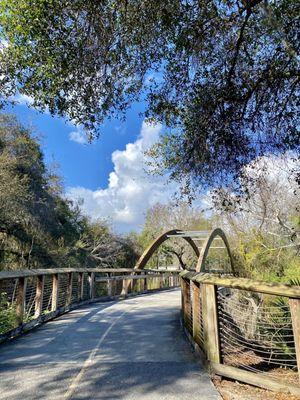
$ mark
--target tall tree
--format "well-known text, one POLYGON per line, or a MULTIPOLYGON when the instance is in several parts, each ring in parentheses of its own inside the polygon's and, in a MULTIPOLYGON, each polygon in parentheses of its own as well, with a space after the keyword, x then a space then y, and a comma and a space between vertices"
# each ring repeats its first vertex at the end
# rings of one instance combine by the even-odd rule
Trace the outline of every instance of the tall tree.
POLYGON ((104 119, 122 112, 144 92, 148 100, 147 116, 164 123, 167 129, 159 145, 153 149, 152 155, 160 162, 159 169, 169 170, 173 178, 185 182, 187 186, 224 184, 236 177, 244 166, 259 155, 293 150, 298 156, 300 147, 299 122, 299 2, 295 0, 207 0, 167 0, 163 2, 152 0, 106 0, 99 2, 88 0, 0 0, 0 20, 2 43, 0 58, 0 90, 5 98, 21 93, 34 98, 34 106, 62 115, 85 127, 91 135, 96 134, 104 119))
POLYGON ((82 228, 82 217, 77 209, 72 209, 70 203, 61 196, 61 188, 57 184, 58 178, 47 171, 39 144, 30 131, 19 124, 14 116, 1 114, 0 119, 0 263, 8 268, 12 268, 15 264, 19 267, 53 266, 64 262, 63 256, 70 251, 78 239, 82 228))
POLYGON ((89 222, 83 232, 77 244, 77 246, 88 252, 88 259, 90 263, 104 268, 133 268, 141 251, 140 250, 137 245, 134 235, 128 236, 122 236, 112 233, 108 224, 101 220, 96 222, 89 222))

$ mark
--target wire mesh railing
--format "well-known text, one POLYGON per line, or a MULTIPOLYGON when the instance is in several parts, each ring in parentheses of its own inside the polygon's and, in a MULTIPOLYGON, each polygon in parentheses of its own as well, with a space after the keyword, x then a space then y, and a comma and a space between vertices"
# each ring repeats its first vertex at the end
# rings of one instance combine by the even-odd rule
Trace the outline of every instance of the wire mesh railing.
POLYGON ((300 286, 264 283, 246 279, 183 271, 181 275, 182 299, 182 307, 184 326, 195 345, 202 350, 213 373, 276 391, 286 392, 292 394, 300 395, 300 375, 299 371, 300 361, 300 286))
POLYGON ((41 323, 88 302, 142 293, 152 290, 175 287, 179 285, 178 271, 158 270, 160 271, 124 269, 96 269, 63 269, 8 271, 0 271, 0 342, 17 335, 41 323))

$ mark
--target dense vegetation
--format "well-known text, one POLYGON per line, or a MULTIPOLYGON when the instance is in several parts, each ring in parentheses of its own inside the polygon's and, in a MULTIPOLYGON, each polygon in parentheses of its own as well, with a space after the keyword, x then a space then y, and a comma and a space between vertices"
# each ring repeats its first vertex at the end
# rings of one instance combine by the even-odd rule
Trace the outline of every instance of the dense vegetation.
POLYGON ((79 209, 63 196, 59 177, 48 170, 45 165, 39 143, 29 130, 20 125, 13 116, 2 114, 0 120, 0 269, 58 267, 78 267, 91 266, 115 267, 132 266, 137 256, 135 248, 129 239, 115 235, 110 230, 108 225, 103 221, 92 223, 80 213, 79 209))
MULTIPOLYGON (((143 96, 147 99, 147 116, 169 127, 158 146, 151 153, 159 164, 158 171, 167 170, 186 189, 193 186, 231 183, 243 170, 244 165, 264 154, 292 151, 298 158, 300 142, 298 114, 299 100, 299 35, 298 0, 265 1, 261 0, 167 0, 163 2, 152 0, 128 0, 96 2, 92 0, 1 0, 0 5, 0 33, 3 45, 0 54, 0 90, 4 100, 19 93, 33 97, 35 106, 66 117, 85 128, 90 135, 98 133, 104 120, 124 112, 132 102, 143 96)), ((233 182, 238 186, 239 180, 233 182)))

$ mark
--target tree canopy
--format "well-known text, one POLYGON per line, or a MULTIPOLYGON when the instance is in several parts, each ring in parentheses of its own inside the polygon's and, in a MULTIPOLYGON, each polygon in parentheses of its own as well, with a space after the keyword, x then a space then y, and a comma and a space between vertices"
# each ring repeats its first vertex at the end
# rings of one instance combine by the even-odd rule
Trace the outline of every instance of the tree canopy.
POLYGON ((33 97, 35 106, 66 117, 85 128, 91 136, 97 135, 104 120, 124 112, 132 102, 142 97, 147 99, 146 116, 164 124, 166 128, 161 140, 151 153, 159 164, 159 170, 169 171, 172 177, 188 184, 209 186, 229 182, 240 174, 244 166, 259 155, 292 151, 298 156, 300 144, 299 125, 299 3, 295 0, 264 1, 260 0, 167 0, 163 2, 152 0, 106 0, 99 2, 88 0, 0 0, 0 18, 2 45, 0 60, 0 89, 4 99, 19 93, 33 97))

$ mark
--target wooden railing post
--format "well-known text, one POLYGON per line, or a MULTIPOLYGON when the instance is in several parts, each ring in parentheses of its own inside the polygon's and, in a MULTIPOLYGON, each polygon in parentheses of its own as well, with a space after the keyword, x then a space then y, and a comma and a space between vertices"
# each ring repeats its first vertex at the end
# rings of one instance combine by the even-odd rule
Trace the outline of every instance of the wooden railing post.
POLYGON ((45 276, 44 275, 41 275, 37 276, 36 292, 35 301, 35 311, 34 318, 38 318, 41 314, 42 312, 43 300, 44 286, 44 282, 45 276))
MULTIPOLYGON (((115 297, 117 288, 116 287, 117 281, 113 279, 111 282, 111 296, 114 297, 115 297)), ((111 276, 114 277, 114 275, 111 276)))
POLYGON ((199 322, 200 314, 200 289, 199 285, 191 281, 192 299, 192 308, 193 328, 193 338, 195 342, 199 344, 198 341, 199 336, 201 327, 200 326, 200 320, 199 322))
POLYGON ((219 332, 217 304, 217 295, 216 291, 217 287, 212 284, 203 284, 203 289, 202 296, 204 308, 203 309, 204 338, 205 344, 205 350, 207 355, 207 359, 215 363, 220 363, 221 361, 220 351, 219 332))
POLYGON ((169 278, 169 282, 170 282, 169 286, 172 287, 176 286, 174 284, 174 277, 173 273, 172 273, 169 278))
POLYGON ((132 293, 134 288, 133 286, 134 282, 132 279, 128 279, 127 282, 127 293, 132 293))
POLYGON ((93 272, 89 272, 88 275, 89 292, 89 297, 90 299, 94 299, 95 291, 95 273, 93 272))
POLYGON ((186 298, 188 293, 187 290, 187 285, 186 281, 182 278, 181 279, 181 301, 182 313, 182 317, 184 325, 186 325, 186 298))
POLYGON ((57 274, 53 274, 52 277, 52 301, 51 310, 52 312, 57 310, 58 306, 58 300, 59 282, 59 275, 57 274))
POLYGON ((159 289, 162 289, 163 287, 163 277, 162 273, 159 277, 159 289))
POLYGON ((121 295, 125 297, 127 296, 128 292, 128 280, 126 280, 125 277, 122 281, 122 288, 121 295))
MULTIPOLYGON (((113 282, 112 280, 108 280, 107 283, 107 295, 110 297, 112 297, 113 289, 113 282)), ((111 276, 111 274, 108 274, 109 279, 111 276)))
POLYGON ((16 314, 17 324, 20 325, 23 323, 25 310, 26 289, 26 287, 27 281, 25 277, 20 277, 19 279, 18 277, 17 288, 16 299, 15 303, 16 307, 16 314))
POLYGON ((78 275, 78 301, 82 301, 83 300, 84 286, 84 274, 83 272, 79 272, 78 275))
POLYGON ((68 274, 67 272, 67 286, 66 303, 66 307, 70 305, 72 301, 72 290, 73 276, 73 272, 69 272, 68 274))
POLYGON ((144 286, 145 280, 144 279, 140 279, 139 282, 139 293, 145 292, 144 291, 144 286))
POLYGON ((296 355, 298 371, 299 380, 300 382, 300 301, 299 299, 295 299, 289 298, 289 303, 291 314, 293 330, 293 334, 294 338, 296 355))

